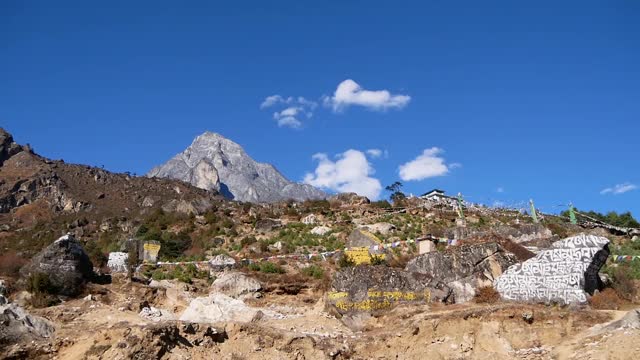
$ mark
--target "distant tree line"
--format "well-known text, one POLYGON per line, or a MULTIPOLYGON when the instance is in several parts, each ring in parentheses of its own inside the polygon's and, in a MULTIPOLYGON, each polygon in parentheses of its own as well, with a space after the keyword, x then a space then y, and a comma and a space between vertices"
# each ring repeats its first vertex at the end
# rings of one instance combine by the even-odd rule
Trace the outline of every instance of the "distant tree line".
MULTIPOLYGON (((633 216, 630 212, 618 213, 614 211, 608 212, 606 215, 595 211, 584 211, 576 209, 576 211, 583 214, 601 221, 608 224, 620 227, 631 228, 640 228, 640 224, 633 216)), ((567 210, 561 213, 562 216, 569 217, 569 211, 567 210)))

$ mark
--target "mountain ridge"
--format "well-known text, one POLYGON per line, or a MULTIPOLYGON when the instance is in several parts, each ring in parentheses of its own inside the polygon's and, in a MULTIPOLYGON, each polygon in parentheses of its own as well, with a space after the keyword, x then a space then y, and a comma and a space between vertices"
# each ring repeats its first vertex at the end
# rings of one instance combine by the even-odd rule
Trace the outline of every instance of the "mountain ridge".
POLYGON ((246 153, 242 146, 218 133, 207 131, 194 138, 193 142, 183 151, 177 154, 165 163, 155 167, 147 173, 147 177, 157 177, 181 180, 203 189, 217 191, 228 199, 246 202, 263 203, 268 203, 291 199, 300 201, 325 198, 326 194, 310 185, 296 183, 287 179, 273 164, 257 162, 246 153))

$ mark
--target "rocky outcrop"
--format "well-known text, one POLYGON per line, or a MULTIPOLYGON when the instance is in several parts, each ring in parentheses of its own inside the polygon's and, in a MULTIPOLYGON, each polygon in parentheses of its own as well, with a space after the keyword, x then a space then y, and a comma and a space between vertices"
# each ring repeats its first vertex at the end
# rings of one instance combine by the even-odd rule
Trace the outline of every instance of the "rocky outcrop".
POLYGON ((281 221, 278 219, 261 219, 256 222, 254 227, 256 231, 260 232, 261 233, 266 233, 274 230, 281 227, 282 225, 281 221))
POLYGON ((405 268, 406 271, 427 275, 436 281, 446 284, 453 291, 454 301, 458 303, 469 301, 475 296, 477 288, 484 286, 491 286, 494 280, 498 278, 507 268, 517 262, 514 255, 506 251, 499 245, 495 243, 485 243, 481 244, 465 245, 455 247, 451 247, 447 250, 442 252, 432 252, 420 255, 410 261, 405 268))
POLYGON ((259 296, 259 293, 262 289, 260 282, 253 278, 249 277, 242 273, 236 272, 226 272, 214 281, 211 287, 211 291, 227 295, 233 298, 254 298, 259 296))
POLYGON ((331 203, 341 207, 350 207, 359 206, 363 205, 370 204, 370 200, 367 197, 361 196, 355 193, 341 193, 330 197, 328 200, 331 203))
POLYGON ((80 243, 72 235, 64 235, 32 258, 31 262, 23 267, 20 271, 21 276, 27 278, 33 274, 42 273, 47 275, 52 286, 56 288, 58 293, 62 295, 73 296, 79 294, 82 290, 84 286, 93 276, 93 265, 80 243))
POLYGON ((587 294, 593 294, 594 291, 603 288, 598 272, 606 261, 609 254, 609 239, 592 235, 580 234, 580 235, 554 242, 550 248, 541 251, 533 258, 511 267, 495 281, 495 286, 504 299, 520 301, 568 304, 575 303, 587 303, 587 294))
MULTIPOLYGON (((29 147, 15 144, 10 134, 0 128, 0 213, 8 213, 17 208, 30 205, 30 209, 27 213, 33 212, 41 218, 46 215, 54 215, 61 212, 76 213, 83 212, 93 220, 129 214, 155 207, 170 204, 167 211, 199 212, 221 198, 211 192, 200 189, 180 181, 165 179, 150 179, 146 177, 136 177, 129 174, 117 174, 98 168, 84 165, 68 164, 61 160, 50 160, 33 153, 29 147)), ((32 222, 41 220, 34 216, 32 222)))
POLYGON ((409 302, 435 302, 460 303, 468 301, 474 297, 478 288, 484 286, 491 286, 492 282, 509 266, 516 262, 515 256, 507 252, 496 243, 486 243, 485 244, 469 245, 454 247, 442 252, 434 252, 420 255, 409 262, 404 270, 385 266, 368 266, 364 265, 344 268, 335 273, 332 283, 332 291, 327 295, 328 306, 343 315, 361 311, 367 312, 388 309, 396 303, 409 302))
POLYGON ((43 318, 31 315, 21 307, 12 303, 8 303, 4 297, 0 294, 0 349, 7 345, 50 337, 54 333, 55 329, 53 325, 47 320, 43 318))
POLYGON ((173 158, 166 163, 151 170, 146 176, 168 178, 181 180, 203 189, 210 190, 216 190, 229 199, 248 202, 273 202, 291 199, 301 201, 309 199, 320 199, 326 196, 323 192, 309 185, 293 183, 284 177, 276 168, 269 164, 259 163, 249 157, 240 145, 216 133, 207 132, 195 138, 191 145, 184 151, 173 158))
POLYGON ((2 128, 0 128, 0 166, 2 166, 3 162, 12 156, 19 152, 24 150, 23 147, 15 143, 13 139, 12 135, 7 132, 2 128))

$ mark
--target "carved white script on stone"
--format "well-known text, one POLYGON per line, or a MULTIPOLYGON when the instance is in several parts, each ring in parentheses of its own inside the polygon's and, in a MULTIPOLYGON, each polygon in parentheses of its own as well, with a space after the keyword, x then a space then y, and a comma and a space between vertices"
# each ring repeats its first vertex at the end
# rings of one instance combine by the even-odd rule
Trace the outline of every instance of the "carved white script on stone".
POLYGON ((600 281, 598 271, 604 264, 609 254, 608 246, 609 240, 605 238, 591 235, 580 234, 580 235, 555 242, 550 248, 539 252, 537 256, 522 263, 511 266, 495 281, 494 285, 504 299, 510 300, 568 304, 573 303, 585 303, 587 299, 586 294, 591 293, 599 287, 600 281))

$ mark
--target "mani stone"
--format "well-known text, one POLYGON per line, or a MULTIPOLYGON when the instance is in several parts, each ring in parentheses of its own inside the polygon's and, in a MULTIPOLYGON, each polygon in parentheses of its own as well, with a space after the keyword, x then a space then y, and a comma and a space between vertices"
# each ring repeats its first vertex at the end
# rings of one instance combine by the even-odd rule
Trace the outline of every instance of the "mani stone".
POLYGON ((52 285, 58 289, 58 293, 62 295, 73 296, 78 294, 82 291, 84 284, 92 278, 93 274, 93 266, 91 261, 81 245, 72 235, 68 234, 61 237, 39 253, 26 265, 20 270, 20 274, 25 278, 29 278, 32 274, 39 273, 47 274, 52 285))
POLYGON ((306 224, 307 225, 312 225, 316 223, 317 221, 317 216, 314 214, 310 214, 302 219, 302 223, 306 224))
POLYGON ((128 253, 122 252, 111 252, 109 254, 107 266, 108 266, 112 273, 122 273, 127 272, 128 253))
POLYGON ((607 238, 591 235, 581 234, 576 236, 555 242, 547 249, 540 251, 537 256, 519 264, 512 266, 501 276, 495 281, 494 286, 505 300, 567 304, 583 304, 587 302, 587 293, 592 295, 594 291, 603 288, 598 272, 605 263, 610 252, 608 246, 609 242, 607 238))

